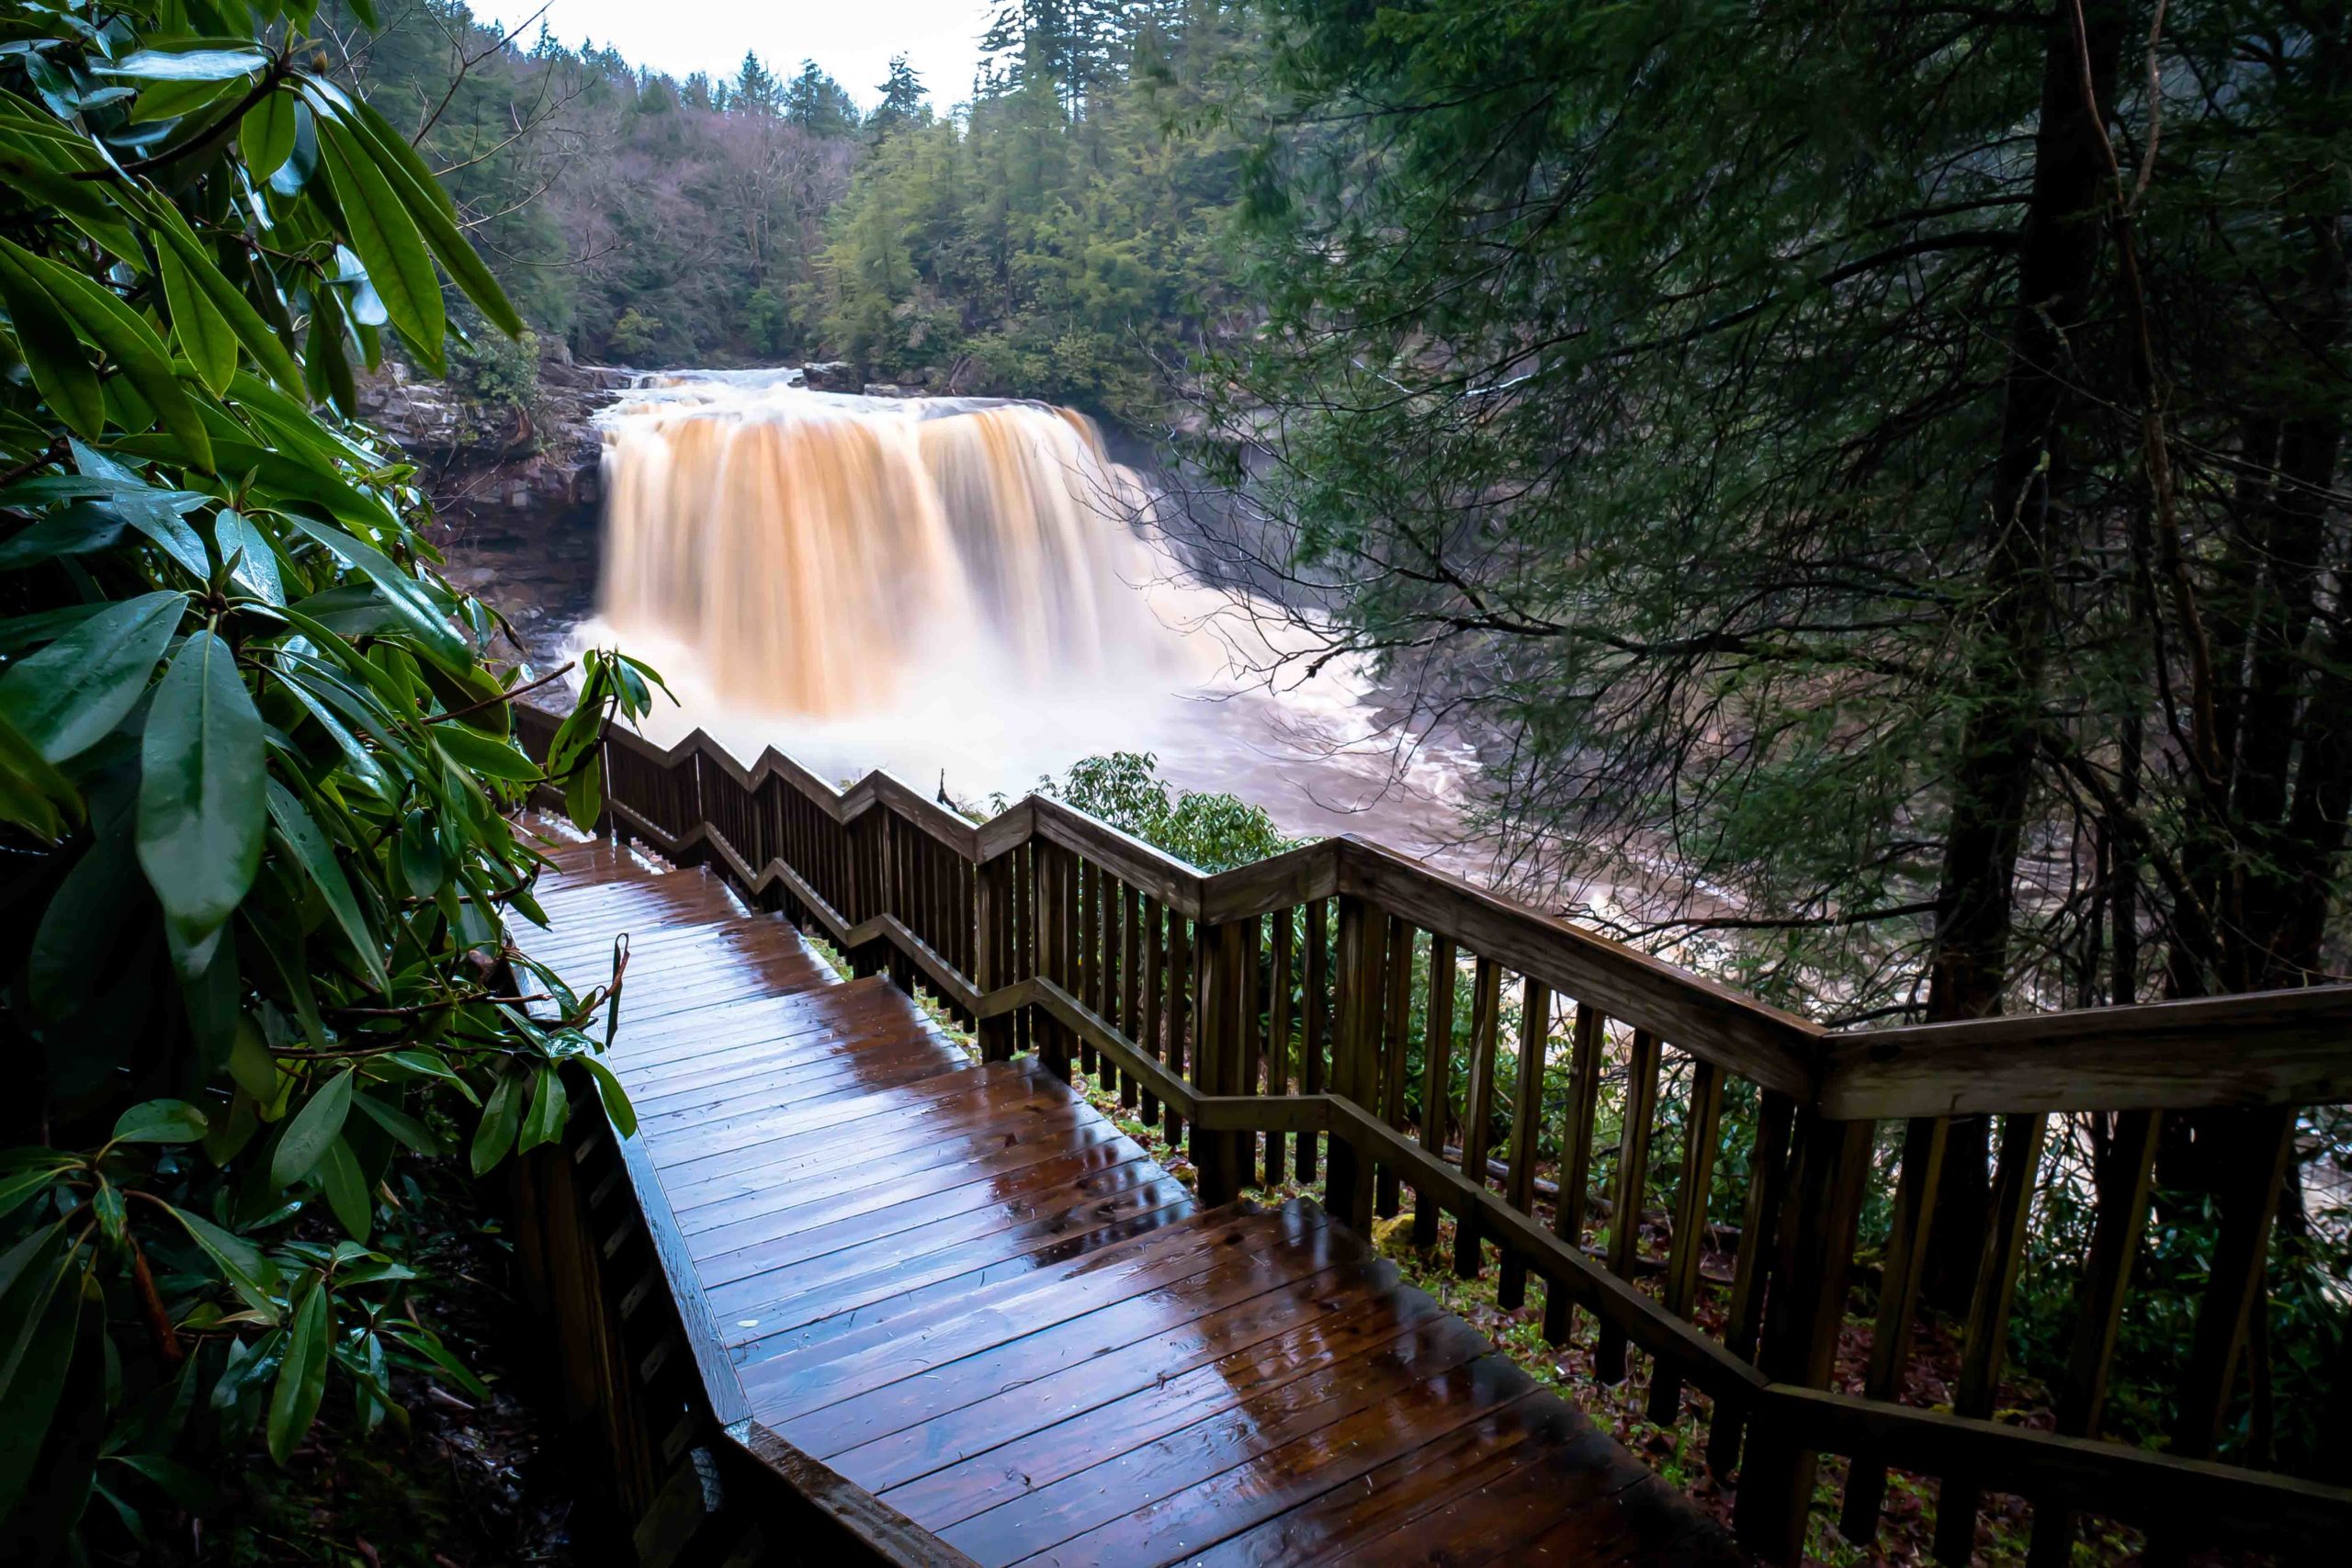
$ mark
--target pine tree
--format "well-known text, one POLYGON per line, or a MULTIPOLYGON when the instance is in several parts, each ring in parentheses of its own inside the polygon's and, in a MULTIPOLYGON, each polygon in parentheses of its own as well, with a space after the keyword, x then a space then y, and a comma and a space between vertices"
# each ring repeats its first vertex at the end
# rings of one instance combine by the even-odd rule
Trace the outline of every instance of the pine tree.
POLYGON ((734 84, 731 96, 732 106, 739 112, 765 116, 775 114, 781 99, 778 81, 763 64, 754 51, 747 51, 734 84))
POLYGON ((904 126, 927 122, 931 115, 920 77, 910 65, 904 53, 891 58, 887 81, 879 86, 882 100, 865 123, 868 132, 876 139, 904 126))
POLYGON ((786 120, 822 140, 849 135, 859 128, 860 117, 854 101, 837 81, 812 61, 805 61, 800 72, 783 91, 783 111, 786 120))

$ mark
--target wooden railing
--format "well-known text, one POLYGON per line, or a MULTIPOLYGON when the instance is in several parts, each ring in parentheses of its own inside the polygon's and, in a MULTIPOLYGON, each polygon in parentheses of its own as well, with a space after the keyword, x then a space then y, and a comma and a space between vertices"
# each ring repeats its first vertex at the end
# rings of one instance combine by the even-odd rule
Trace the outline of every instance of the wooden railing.
MULTIPOLYGON (((2352 1487, 2215 1462, 2301 1107, 2352 1100, 2352 987, 1842 1034, 1368 842, 1343 837, 1209 875, 1054 800, 1032 796, 978 826, 880 773, 839 791, 772 750, 747 768, 699 732, 666 750, 618 731, 605 743, 609 824, 680 863, 708 862, 751 895, 839 946, 858 970, 925 990, 972 1028, 989 1060, 1030 1050, 1054 1073, 1088 1072, 1188 1148, 1209 1202, 1265 1179, 1322 1179, 1326 1207, 1361 1228, 1412 1193, 1418 1238, 1436 1241, 1440 1209, 1457 1221, 1456 1269, 1475 1276, 1494 1250, 1501 1305, 1522 1306, 1531 1277, 1544 1281, 1544 1334, 1562 1344, 1591 1315, 1598 1376, 1619 1382, 1645 1356, 1651 1417, 1675 1420, 1690 1390, 1710 1402, 1707 1461, 1737 1480, 1736 1526, 1749 1548, 1781 1562, 1798 1556, 1823 1451, 1850 1458, 1840 1528, 1862 1543, 1877 1536, 1889 1466, 1936 1479, 1939 1557, 1965 1562, 1986 1491, 2031 1500, 2036 1562, 2064 1562, 2079 1511, 2136 1525, 2164 1552, 2211 1540, 2300 1557, 2352 1530, 2352 1487), (2099 1439, 2103 1405, 2148 1207, 2160 1112, 2225 1108, 2241 1147, 2192 1337, 2178 1357, 2177 1417, 2162 1451, 2099 1439), (2049 1431, 1994 1420, 2013 1296, 2052 1116, 2112 1111, 2071 1354, 2049 1431), (1901 1404, 1950 1117, 1998 1118, 1992 1215, 1948 1411, 1901 1404), (1861 1393, 1831 1389, 1880 1122, 1901 1122, 1901 1161, 1861 1393), (1674 1168, 1664 1258, 1643 1254, 1645 1198, 1665 1149, 1674 1168), (1565 1112, 1544 1125, 1555 1017, 1566 1019, 1565 1112), (1715 1328, 1693 1321, 1704 1288, 1728 1294, 1715 1328), (1557 1177, 1540 1203, 1536 1151, 1549 1138, 1557 1177)), ((525 743, 542 755, 555 720, 523 712, 525 743)))

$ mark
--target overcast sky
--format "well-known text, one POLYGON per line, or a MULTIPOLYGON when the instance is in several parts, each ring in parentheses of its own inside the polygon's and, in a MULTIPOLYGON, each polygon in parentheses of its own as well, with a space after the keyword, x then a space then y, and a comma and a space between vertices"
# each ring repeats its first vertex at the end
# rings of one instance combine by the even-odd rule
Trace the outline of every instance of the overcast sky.
MULTIPOLYGON (((875 104, 891 56, 904 52, 940 108, 968 99, 978 60, 978 40, 998 0, 548 0, 544 18, 563 43, 576 48, 583 39, 616 47, 628 61, 680 77, 700 69, 720 78, 732 75, 749 49, 781 75, 793 74, 803 59, 813 59, 865 107, 875 104)), ((471 10, 486 25, 500 23, 516 28, 526 45, 537 32, 537 22, 525 23, 539 6, 535 0, 472 0, 471 10)))

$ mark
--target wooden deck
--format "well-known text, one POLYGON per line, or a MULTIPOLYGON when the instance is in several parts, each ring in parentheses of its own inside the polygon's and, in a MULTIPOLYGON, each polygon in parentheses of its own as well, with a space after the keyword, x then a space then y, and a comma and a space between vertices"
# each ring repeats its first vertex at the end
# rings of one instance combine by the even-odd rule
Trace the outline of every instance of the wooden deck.
POLYGON ((1738 1557, 1705 1517, 1311 1203, 1206 1208, 1068 1086, 1025 1062, 978 1066, 882 976, 845 982, 779 917, 748 912, 723 883, 539 819, 559 867, 540 893, 554 929, 516 928, 521 948, 582 988, 609 977, 615 938, 627 932, 631 953, 612 1065, 637 1105, 640 1138, 755 1420, 980 1563, 1417 1562, 1733 1563, 1738 1557))

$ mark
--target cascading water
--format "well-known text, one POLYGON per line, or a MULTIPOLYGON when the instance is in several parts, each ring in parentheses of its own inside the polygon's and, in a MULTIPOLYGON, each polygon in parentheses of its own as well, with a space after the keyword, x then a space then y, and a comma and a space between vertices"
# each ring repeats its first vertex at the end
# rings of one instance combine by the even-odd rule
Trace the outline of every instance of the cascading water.
POLYGON ((1379 831, 1398 844, 1428 843, 1455 790, 1453 761, 1418 767, 1416 787, 1396 791, 1396 739, 1373 716, 1366 682, 1340 665, 1272 694, 1261 673, 1275 661, 1257 636, 1262 620, 1189 579, 1154 525, 1152 491, 1108 454, 1090 420, 1044 404, 985 400, 870 398, 805 390, 794 372, 697 372, 648 379, 605 412, 606 503, 598 616, 573 631, 575 646, 620 646, 654 662, 681 697, 682 708, 659 710, 648 731, 665 743, 698 725, 747 760, 770 743, 835 779, 886 766, 916 782, 942 775, 962 798, 1016 793, 1091 753, 1151 750, 1174 783, 1231 790, 1265 806, 1293 832, 1379 831))
POLYGON ((873 399, 808 392, 780 381, 696 380, 625 401, 607 417, 607 512, 602 616, 623 640, 656 638, 688 648, 708 692, 727 703, 811 718, 850 717, 899 704, 924 681, 975 669, 1030 693, 1205 678, 1216 665, 1137 602, 1171 576, 1170 561, 1137 528, 1150 498, 1133 472, 1109 459, 1091 423, 1077 414, 1029 403, 873 399))

